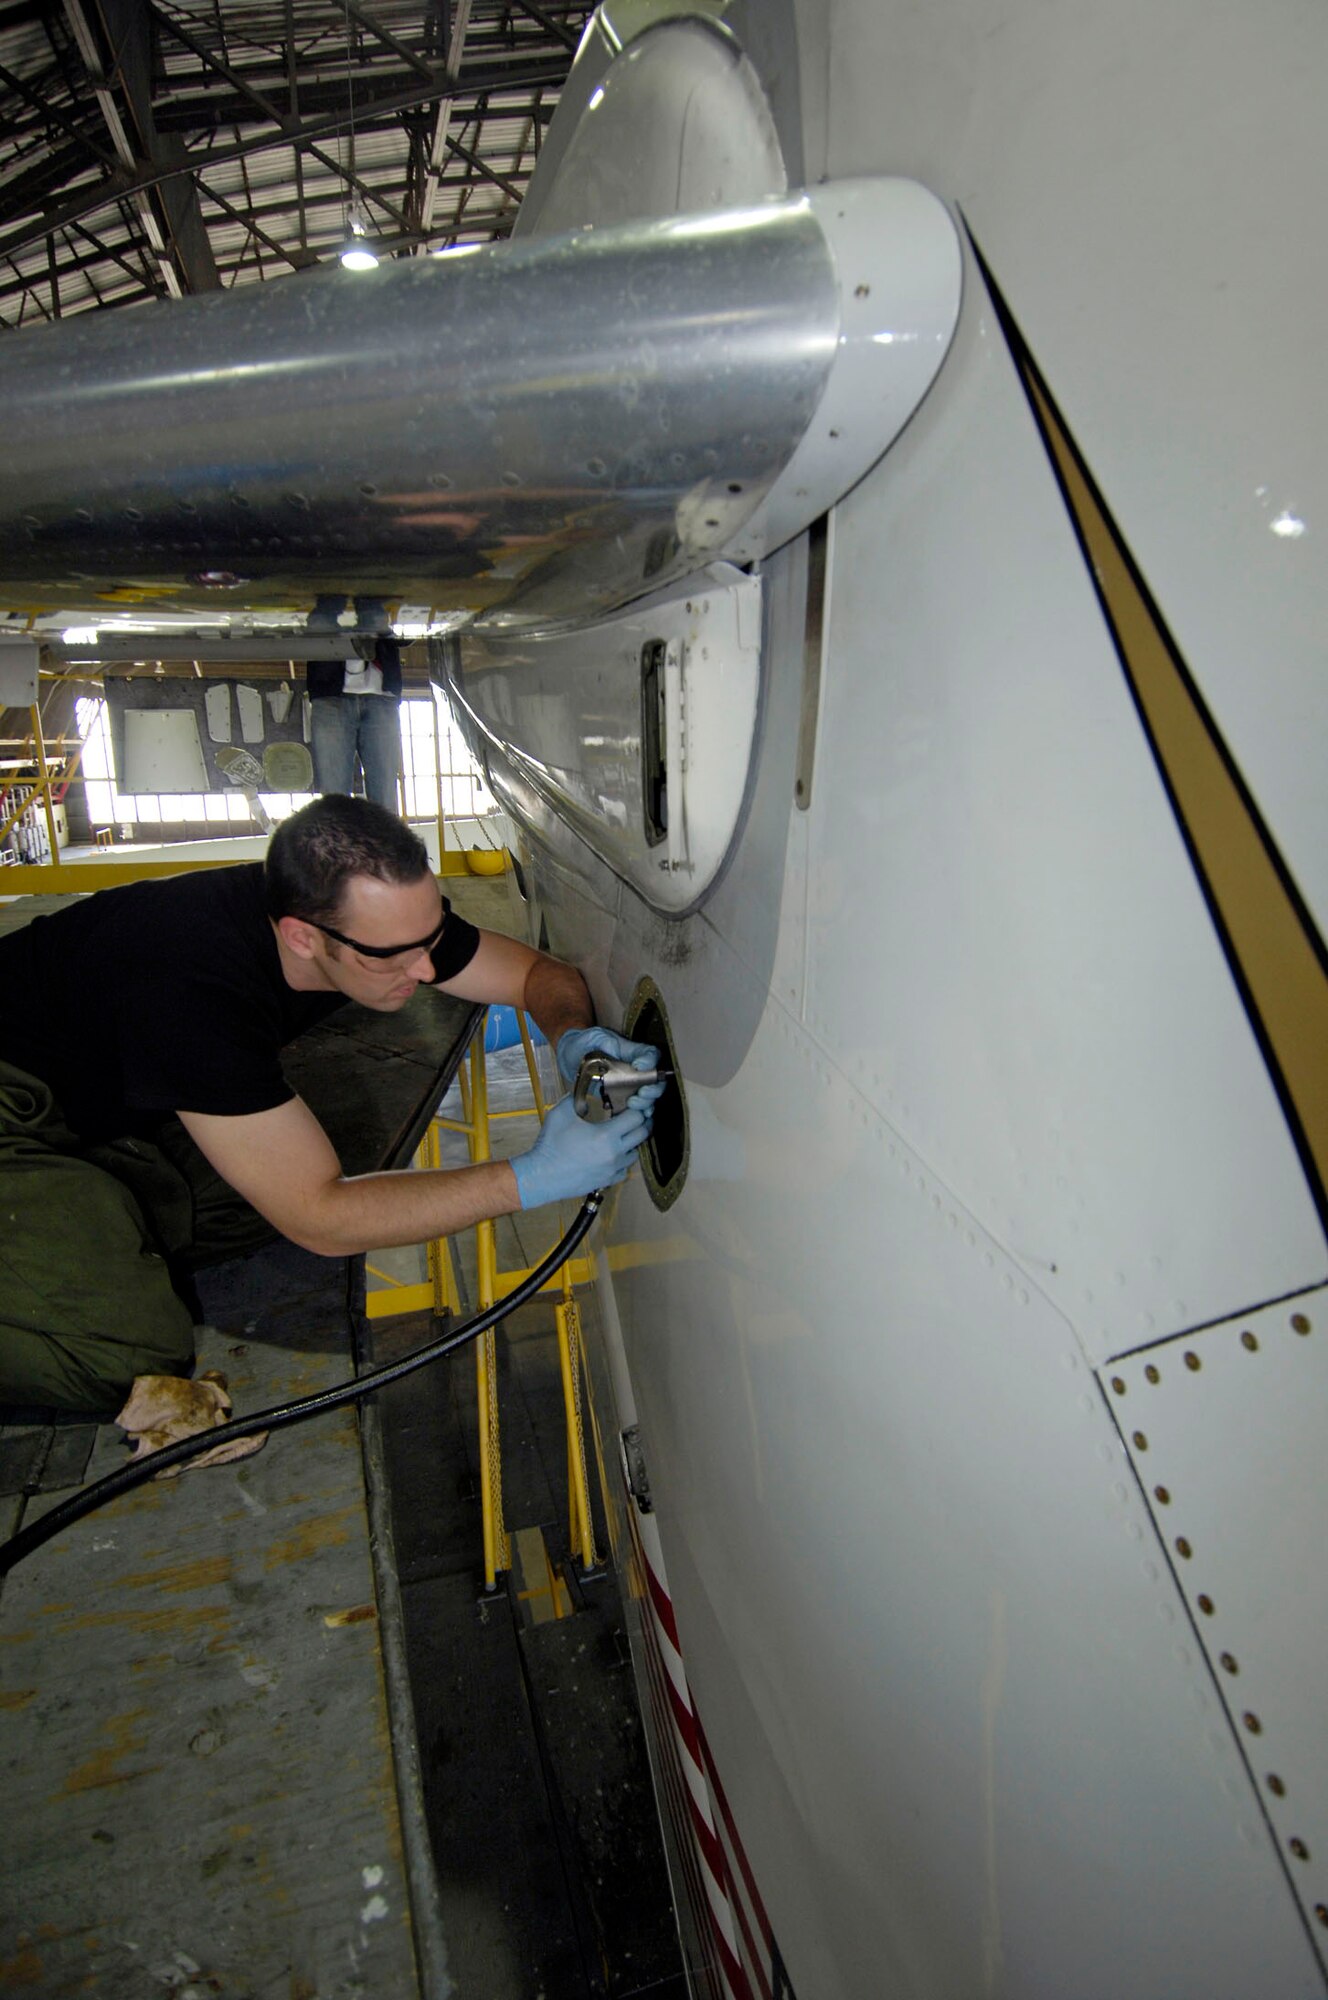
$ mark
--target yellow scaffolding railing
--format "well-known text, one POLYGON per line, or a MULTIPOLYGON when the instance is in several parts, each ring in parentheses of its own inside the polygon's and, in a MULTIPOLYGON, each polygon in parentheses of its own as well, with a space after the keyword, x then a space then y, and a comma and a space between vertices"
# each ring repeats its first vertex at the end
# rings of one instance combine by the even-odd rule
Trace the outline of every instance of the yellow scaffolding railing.
MULTIPOLYGON (((20 873, 6 880, 6 894, 81 893, 139 880, 234 864, 232 856, 104 861, 70 862, 61 859, 54 811, 53 788, 74 778, 83 751, 82 744, 58 771, 50 768, 38 705, 28 709, 37 777, 16 782, 23 794, 7 811, 0 806, 0 842, 28 809, 40 803, 46 819, 50 862, 23 863, 20 873)), ((435 874, 441 878, 462 876, 470 872, 464 851, 447 847, 439 790, 439 857, 435 874)), ((108 829, 105 843, 100 832, 95 841, 99 849, 110 842, 108 829)))
MULTIPOLYGON (((84 893, 139 880, 176 875, 195 870, 234 866, 234 856, 163 859, 60 861, 55 847, 51 863, 26 863, 11 881, 6 881, 6 893, 84 893)), ((433 871, 436 877, 453 877, 469 873, 464 854, 452 848, 442 855, 433 871)), ((24 810, 31 800, 24 800, 24 810)), ((0 838, 5 829, 0 825, 0 838)))
MULTIPOLYGON (((569 1538, 572 1549, 585 1571, 598 1567, 587 1472, 583 1391, 585 1360, 575 1286, 589 1282, 595 1268, 589 1256, 569 1258, 541 1289, 559 1292, 555 1313, 567 1438, 569 1538)), ((492 1158, 491 1125, 494 1120, 536 1116, 542 1123, 546 1110, 534 1049, 525 1015, 517 1013, 533 1101, 530 1105, 495 1111, 490 1106, 483 1026, 477 1031, 459 1075, 462 1118, 434 1116, 420 1150, 420 1165, 437 1168, 441 1159, 440 1133, 447 1130, 465 1137, 473 1165, 492 1158)), ((496 1338, 492 1328, 476 1342, 476 1384, 481 1474, 482 1530, 486 1589, 494 1589, 498 1574, 512 1566, 512 1548, 503 1513, 500 1412, 498 1407, 496 1338)), ((385 1287, 368 1295, 367 1314, 375 1319, 427 1307, 438 1313, 459 1310, 459 1292, 448 1239, 442 1237, 427 1245, 429 1277, 425 1284, 399 1284, 376 1270, 385 1287)), ((477 1312, 485 1310, 522 1285, 534 1267, 499 1268, 495 1223, 486 1219, 475 1226, 477 1312)))
POLYGON ((59 852, 51 788, 57 782, 63 782, 64 772, 52 773, 49 767, 38 707, 34 704, 28 711, 32 730, 38 775, 36 779, 19 781, 17 787, 21 793, 20 799, 0 819, 0 842, 31 807, 40 803, 45 812, 49 849, 53 857, 59 852))

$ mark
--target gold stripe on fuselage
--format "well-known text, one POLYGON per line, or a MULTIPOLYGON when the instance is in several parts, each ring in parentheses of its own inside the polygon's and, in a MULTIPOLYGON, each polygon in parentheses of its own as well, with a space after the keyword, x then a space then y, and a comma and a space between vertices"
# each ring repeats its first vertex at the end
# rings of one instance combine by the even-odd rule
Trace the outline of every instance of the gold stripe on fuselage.
POLYGON ((1193 859, 1299 1149, 1321 1218, 1328 1228, 1328 981, 1323 946, 1265 827, 1043 383, 1016 345, 1016 361, 1093 572, 1099 596, 1193 859))

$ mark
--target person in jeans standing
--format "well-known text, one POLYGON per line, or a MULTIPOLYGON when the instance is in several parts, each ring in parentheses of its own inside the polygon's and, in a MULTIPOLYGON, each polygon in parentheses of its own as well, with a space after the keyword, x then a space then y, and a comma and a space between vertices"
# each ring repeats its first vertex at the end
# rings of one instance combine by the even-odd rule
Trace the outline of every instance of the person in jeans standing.
MULTIPOLYGON (((357 772, 361 773, 365 797, 395 813, 400 759, 399 703, 403 687, 399 645, 389 628, 381 601, 356 597, 355 655, 348 659, 309 659, 306 664, 306 688, 311 701, 311 747, 315 788, 320 793, 354 794, 357 772)), ((345 597, 320 597, 306 624, 309 631, 336 631, 345 597)))

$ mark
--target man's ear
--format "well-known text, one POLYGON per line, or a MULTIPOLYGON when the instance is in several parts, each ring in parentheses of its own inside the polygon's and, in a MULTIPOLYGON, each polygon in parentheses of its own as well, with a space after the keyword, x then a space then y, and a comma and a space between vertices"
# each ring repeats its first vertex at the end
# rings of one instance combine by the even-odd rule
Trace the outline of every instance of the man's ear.
POLYGON ((312 959, 317 956, 322 934, 312 925, 300 918, 288 915, 275 920, 276 928, 282 941, 293 954, 304 959, 312 959))

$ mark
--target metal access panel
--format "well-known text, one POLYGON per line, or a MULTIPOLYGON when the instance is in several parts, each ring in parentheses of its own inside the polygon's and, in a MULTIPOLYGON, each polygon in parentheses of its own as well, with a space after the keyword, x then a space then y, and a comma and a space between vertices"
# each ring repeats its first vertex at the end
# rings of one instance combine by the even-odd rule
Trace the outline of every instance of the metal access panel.
POLYGON ((1328 1394, 1328 1291, 1322 1290, 1153 1346, 1111 1364, 1102 1372, 1108 1398, 1247 1764, 1268 1824, 1322 1957, 1328 1954, 1328 1738, 1323 1725, 1323 1663, 1328 1654, 1328 1576, 1323 1561, 1328 1528, 1322 1473, 1328 1394))
POLYGON ((130 709, 125 717, 123 773, 125 789, 132 792, 200 793, 208 789, 208 777, 195 713, 185 708, 130 709))
POLYGON ((38 677, 38 646, 34 640, 0 635, 0 708, 11 707, 32 707, 37 701, 38 677))
POLYGON ((205 680, 177 675, 108 675, 104 682, 117 784, 123 793, 158 792, 189 794, 233 789, 249 783, 276 791, 309 789, 313 771, 304 742, 305 698, 295 698, 298 683, 292 678, 273 685, 266 700, 260 688, 230 680, 205 680))

